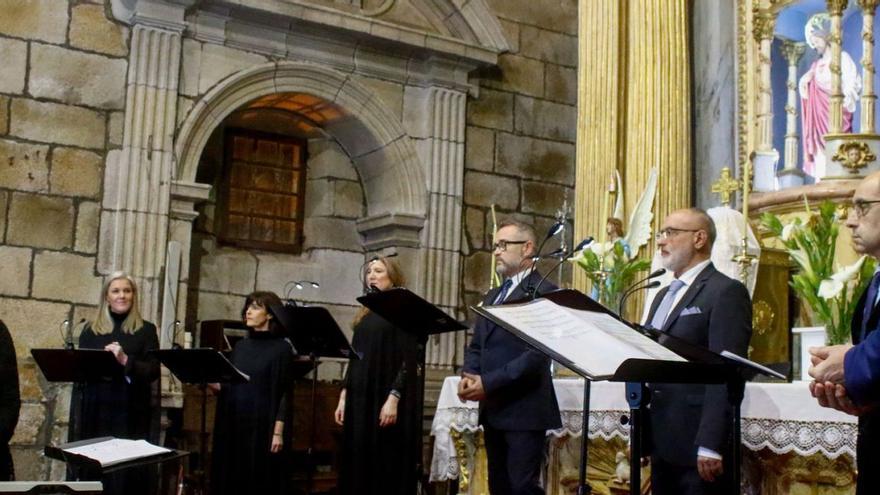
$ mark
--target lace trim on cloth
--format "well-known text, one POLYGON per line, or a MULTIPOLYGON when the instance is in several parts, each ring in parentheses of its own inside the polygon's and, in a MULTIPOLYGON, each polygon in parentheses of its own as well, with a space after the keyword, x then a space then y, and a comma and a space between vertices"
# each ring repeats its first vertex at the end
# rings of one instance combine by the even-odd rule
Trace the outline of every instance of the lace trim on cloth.
POLYGON ((858 430, 857 424, 822 422, 808 422, 804 421, 742 418, 742 443, 751 450, 769 449, 778 455, 793 452, 801 456, 808 456, 820 452, 831 460, 845 454, 856 459, 856 441, 858 430))
MULTIPOLYGON (((794 452, 802 457, 820 453, 832 460, 844 454, 856 459, 857 424, 742 418, 742 444, 754 452, 766 448, 777 454, 794 452)), ((458 460, 450 430, 473 433, 479 430, 477 409, 461 407, 438 410, 432 433, 435 439, 430 481, 441 481, 459 478, 458 460)), ((590 427, 589 438, 609 440, 614 437, 629 439, 629 428, 619 420, 625 413, 614 410, 590 411, 590 427)), ((570 436, 580 436, 582 432, 582 411, 562 411, 562 428, 548 431, 548 435, 557 437, 570 436)))

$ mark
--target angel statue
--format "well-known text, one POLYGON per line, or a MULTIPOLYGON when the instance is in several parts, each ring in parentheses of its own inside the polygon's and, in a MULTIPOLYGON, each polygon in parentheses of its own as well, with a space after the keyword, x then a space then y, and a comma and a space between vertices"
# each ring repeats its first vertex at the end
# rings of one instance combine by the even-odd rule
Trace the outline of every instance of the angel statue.
POLYGON ((629 219, 628 229, 623 230, 623 204, 622 183, 619 173, 615 173, 618 195, 613 215, 606 220, 606 241, 593 243, 576 255, 570 259, 583 269, 592 283, 592 297, 608 307, 616 309, 623 291, 631 285, 637 274, 650 267, 650 260, 636 258, 642 246, 646 245, 651 235, 652 210, 657 186, 657 168, 651 170, 646 186, 629 219))

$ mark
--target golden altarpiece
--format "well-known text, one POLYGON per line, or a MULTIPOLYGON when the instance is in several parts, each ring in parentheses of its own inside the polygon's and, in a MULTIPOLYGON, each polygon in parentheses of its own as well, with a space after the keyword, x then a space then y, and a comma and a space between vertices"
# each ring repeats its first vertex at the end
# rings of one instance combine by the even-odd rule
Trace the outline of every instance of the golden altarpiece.
MULTIPOLYGON (((810 324, 809 317, 792 296, 787 283, 793 266, 778 242, 760 228, 759 215, 770 211, 786 221, 805 214, 804 204, 830 199, 844 210, 858 179, 879 167, 880 139, 875 130, 875 12, 880 0, 736 0, 736 127, 734 178, 728 172, 714 184, 694 184, 690 25, 693 5, 689 0, 625 0, 600 2, 580 0, 577 167, 575 209, 575 239, 604 229, 603 206, 609 179, 615 171, 621 175, 626 209, 632 208, 654 167, 659 170, 658 192, 654 206, 653 232, 669 211, 693 205, 693 190, 711 188, 723 195, 732 195, 763 244, 760 259, 754 261, 745 248, 739 256, 744 270, 757 270, 757 283, 753 295, 753 335, 749 357, 764 363, 792 363, 791 326, 810 324), (823 54, 830 72, 827 111, 821 135, 825 147, 817 152, 822 169, 806 168, 804 139, 806 105, 798 91, 809 84, 804 72, 813 72, 823 54), (857 77, 867 83, 853 89, 846 67, 847 51, 858 54, 857 77), (825 29, 826 46, 810 38, 810 29, 825 29)), ((749 493, 854 493, 853 453, 785 451, 749 446, 743 450, 744 477, 749 493)), ((627 440, 614 435, 593 435, 591 426, 589 480, 594 493, 627 493, 628 486, 618 478, 627 440)), ((550 437, 547 494, 576 493, 579 435, 550 437)), ((488 493, 485 481, 485 462, 478 433, 451 430, 460 462, 461 493, 488 493)), ((843 264, 855 259, 846 229, 839 230, 837 261, 843 264)), ((828 429, 854 445, 856 429, 850 419, 828 429)), ((633 299, 626 316, 637 320, 643 302, 633 299)), ((582 291, 589 288, 585 275, 575 272, 574 286, 582 291)), ((794 420, 789 432, 807 427, 794 420)), ((652 243, 641 254, 654 252, 652 243)))

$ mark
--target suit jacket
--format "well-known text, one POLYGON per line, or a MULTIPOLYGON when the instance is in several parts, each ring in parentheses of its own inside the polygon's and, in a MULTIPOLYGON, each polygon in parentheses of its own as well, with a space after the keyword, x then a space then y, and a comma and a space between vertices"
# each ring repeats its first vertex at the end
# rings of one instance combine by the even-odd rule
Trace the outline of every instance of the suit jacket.
POLYGON ((844 370, 845 384, 849 397, 857 404, 878 406, 859 417, 859 432, 857 442, 857 462, 860 475, 858 481, 858 493, 875 493, 879 481, 873 474, 877 472, 877 464, 876 457, 875 446, 880 444, 880 338, 880 307, 874 307, 868 319, 866 331, 862 332, 863 313, 867 293, 863 293, 854 312, 851 328, 853 347, 844 356, 844 370))
MULTIPOLYGON (((517 337, 483 317, 478 317, 474 329, 473 338, 466 352, 463 371, 480 375, 486 396, 480 404, 480 424, 488 425, 496 429, 517 431, 557 429, 561 427, 560 413, 550 371, 550 359, 533 349, 517 337)), ((542 277, 536 272, 524 278, 520 285, 512 289, 506 300, 510 301, 526 296, 527 287, 536 287, 542 277)), ((501 288, 495 288, 487 293, 482 303, 487 305, 493 303, 501 288)), ((557 287, 545 281, 541 288, 544 293, 557 287)))
MULTIPOLYGON (((729 404, 725 385, 659 384, 651 385, 652 394, 650 406, 651 436, 653 453, 665 461, 680 466, 695 466, 699 446, 710 449, 729 459, 732 435, 732 408, 729 404)), ((750 297, 743 284, 722 274, 710 263, 695 279, 676 306, 671 311, 661 330, 668 334, 708 348, 716 352, 727 350, 745 357, 752 331, 752 311, 750 297)), ((653 302, 648 320, 650 322, 669 287, 660 291, 653 302)))
POLYGON ((865 405, 880 402, 880 332, 875 331, 880 327, 880 306, 874 308, 869 316, 866 332, 862 333, 864 307, 866 303, 866 291, 861 296, 854 313, 851 327, 852 341, 855 346, 845 354, 844 367, 845 385, 849 396, 856 404, 865 405))

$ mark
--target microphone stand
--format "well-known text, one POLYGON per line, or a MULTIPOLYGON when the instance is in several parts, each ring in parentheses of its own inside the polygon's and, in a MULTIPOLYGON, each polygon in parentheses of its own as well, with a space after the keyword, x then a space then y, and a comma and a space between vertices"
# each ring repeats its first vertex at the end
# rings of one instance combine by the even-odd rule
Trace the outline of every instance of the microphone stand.
POLYGON ((625 300, 633 293, 638 290, 648 288, 653 288, 660 284, 655 285, 649 284, 642 286, 642 284, 654 278, 664 275, 668 271, 664 268, 660 268, 634 284, 624 292, 618 305, 618 314, 622 314, 625 300))
POLYGON ((588 237, 582 241, 570 251, 566 251, 561 249, 549 254, 547 257, 559 257, 558 263, 546 274, 542 278, 537 285, 531 295, 533 300, 538 297, 540 287, 552 273, 562 265, 572 254, 581 250, 593 242, 593 237, 588 237))
POLYGON ((530 282, 526 289, 527 294, 534 297, 535 290, 531 283, 531 277, 537 268, 537 264, 542 258, 541 253, 546 242, 553 237, 563 230, 564 224, 560 222, 556 222, 551 228, 538 248, 535 255, 532 258, 532 266, 527 278, 528 278, 530 282))

